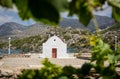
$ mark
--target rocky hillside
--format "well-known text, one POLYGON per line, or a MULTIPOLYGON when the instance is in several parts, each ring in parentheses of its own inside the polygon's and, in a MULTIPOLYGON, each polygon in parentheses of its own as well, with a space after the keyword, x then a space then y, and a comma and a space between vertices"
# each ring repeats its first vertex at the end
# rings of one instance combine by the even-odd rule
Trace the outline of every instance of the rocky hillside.
MULTIPOLYGON (((64 28, 57 27, 57 28, 45 26, 45 27, 43 26, 39 27, 39 25, 37 26, 37 24, 34 28, 34 26, 28 27, 31 29, 26 29, 29 31, 33 29, 36 30, 40 31, 39 32, 39 34, 31 36, 28 36, 28 37, 15 40, 12 40, 11 43, 11 49, 23 50, 21 51, 26 52, 41 52, 43 42, 44 42, 50 37, 54 35, 56 35, 62 39, 66 44, 67 42, 67 47, 71 49, 73 49, 69 51, 79 52, 84 49, 86 49, 83 51, 90 51, 88 50, 89 48, 89 36, 93 35, 87 30, 80 29, 78 28, 74 28, 70 27, 64 28), (36 26, 37 28, 40 27, 38 28, 40 29, 36 29, 36 26), (41 29, 45 28, 44 29, 44 30, 41 29)), ((104 30, 103 31, 104 42, 109 43, 113 48, 115 45, 115 36, 117 36, 117 43, 120 47, 120 29, 119 31, 120 26, 119 23, 117 23, 112 26, 108 28, 107 28, 104 30)), ((8 47, 8 42, 0 44, 0 48, 3 49, 7 49, 8 47)), ((34 34, 36 33, 32 33, 30 34, 34 34)))
MULTIPOLYGON (((32 51, 37 52, 41 52, 43 42, 44 42, 50 37, 54 35, 56 35, 62 39, 65 43, 67 43, 68 48, 76 49, 77 51, 75 52, 80 52, 78 51, 82 49, 81 48, 87 47, 86 48, 89 46, 89 42, 87 41, 89 41, 89 37, 86 35, 90 35, 90 33, 88 31, 79 29, 78 28, 74 29, 70 27, 68 27, 65 29, 59 27, 57 28, 46 27, 47 29, 48 30, 44 31, 44 34, 40 34, 32 36, 31 36, 24 38, 11 41, 11 49, 22 50, 25 52, 32 51)), ((8 47, 8 42, 0 44, 0 48, 3 49, 7 49, 8 47)))
POLYGON ((120 46, 120 22, 118 23, 117 23, 110 27, 105 29, 106 30, 101 31, 103 32, 104 41, 108 43, 112 46, 115 46, 115 39, 117 41, 117 45, 120 46))

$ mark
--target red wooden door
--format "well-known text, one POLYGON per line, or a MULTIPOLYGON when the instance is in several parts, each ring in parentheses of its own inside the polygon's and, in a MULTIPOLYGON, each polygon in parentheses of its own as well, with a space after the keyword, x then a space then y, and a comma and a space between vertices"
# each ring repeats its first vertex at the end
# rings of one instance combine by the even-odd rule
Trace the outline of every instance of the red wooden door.
POLYGON ((52 48, 52 58, 57 58, 57 49, 56 48, 52 48))

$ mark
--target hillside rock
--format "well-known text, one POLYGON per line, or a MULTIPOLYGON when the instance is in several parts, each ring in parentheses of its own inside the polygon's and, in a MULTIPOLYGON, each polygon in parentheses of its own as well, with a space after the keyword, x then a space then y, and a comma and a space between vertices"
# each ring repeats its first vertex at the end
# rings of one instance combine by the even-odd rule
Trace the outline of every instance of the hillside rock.
POLYGON ((0 27, 0 36, 10 35, 14 34, 19 33, 26 29, 26 27, 20 24, 13 22, 7 22, 9 23, 2 24, 0 27))

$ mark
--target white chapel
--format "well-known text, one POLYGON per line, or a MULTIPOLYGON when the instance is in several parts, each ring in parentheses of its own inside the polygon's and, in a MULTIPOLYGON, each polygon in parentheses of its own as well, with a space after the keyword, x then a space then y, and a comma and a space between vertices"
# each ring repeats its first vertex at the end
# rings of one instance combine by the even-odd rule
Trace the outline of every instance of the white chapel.
POLYGON ((43 47, 42 52, 42 57, 45 58, 68 58, 69 57, 67 53, 67 46, 60 38, 56 36, 54 36, 50 37, 44 44, 43 42, 43 46, 41 47, 43 47))

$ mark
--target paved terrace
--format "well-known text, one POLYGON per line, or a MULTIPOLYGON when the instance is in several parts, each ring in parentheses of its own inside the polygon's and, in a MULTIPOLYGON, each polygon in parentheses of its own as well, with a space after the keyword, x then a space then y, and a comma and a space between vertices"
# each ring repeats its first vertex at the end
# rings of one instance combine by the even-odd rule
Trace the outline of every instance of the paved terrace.
MULTIPOLYGON (((17 69, 22 69, 37 68, 41 68, 43 66, 41 62, 42 61, 45 59, 43 58, 36 57, 39 55, 33 55, 30 57, 4 57, 4 58, 0 60, 0 69, 14 69, 12 70, 17 69)), ((82 64, 86 62, 89 62, 89 60, 79 59, 73 58, 59 59, 52 58, 48 59, 51 60, 49 61, 55 64, 57 64, 61 66, 68 66, 81 67, 82 64)))

